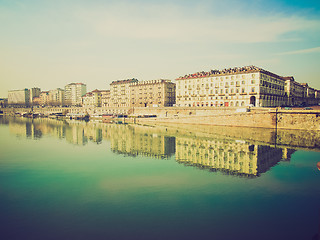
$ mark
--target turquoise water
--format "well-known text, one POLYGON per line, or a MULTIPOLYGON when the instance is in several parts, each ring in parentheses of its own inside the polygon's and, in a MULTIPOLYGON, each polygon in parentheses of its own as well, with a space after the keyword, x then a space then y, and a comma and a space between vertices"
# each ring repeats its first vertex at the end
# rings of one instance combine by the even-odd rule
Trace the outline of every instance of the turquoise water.
POLYGON ((317 167, 320 157, 318 149, 310 150, 287 146, 273 146, 266 144, 216 136, 191 137, 190 133, 183 133, 165 128, 154 128, 145 126, 113 125, 98 123, 72 122, 61 122, 53 120, 2 119, 0 126, 0 239, 315 239, 319 233, 320 211, 320 172, 317 167))

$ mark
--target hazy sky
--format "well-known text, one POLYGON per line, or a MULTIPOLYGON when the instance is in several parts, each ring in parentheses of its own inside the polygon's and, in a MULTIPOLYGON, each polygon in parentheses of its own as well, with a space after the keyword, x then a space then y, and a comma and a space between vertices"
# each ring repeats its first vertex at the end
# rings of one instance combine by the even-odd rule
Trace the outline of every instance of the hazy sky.
POLYGON ((87 84, 88 91, 95 89, 109 89, 110 81, 131 78, 136 78, 140 80, 152 80, 162 78, 173 80, 179 76, 200 71, 255 65, 283 76, 293 75, 298 82, 306 82, 313 87, 320 90, 320 1, 282 0, 167 0, 114 1, 100 0, 57 0, 53 1, 39 0, 0 0, 0 97, 7 97, 7 90, 39 87, 43 90, 56 89, 72 82, 82 82, 87 84))

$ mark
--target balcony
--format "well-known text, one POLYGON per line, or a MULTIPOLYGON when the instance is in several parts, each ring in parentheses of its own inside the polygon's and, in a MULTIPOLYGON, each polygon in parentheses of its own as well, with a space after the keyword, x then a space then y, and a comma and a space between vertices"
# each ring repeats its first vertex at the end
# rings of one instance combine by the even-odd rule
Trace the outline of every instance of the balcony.
POLYGON ((253 95, 257 95, 257 92, 251 92, 248 94, 253 95))

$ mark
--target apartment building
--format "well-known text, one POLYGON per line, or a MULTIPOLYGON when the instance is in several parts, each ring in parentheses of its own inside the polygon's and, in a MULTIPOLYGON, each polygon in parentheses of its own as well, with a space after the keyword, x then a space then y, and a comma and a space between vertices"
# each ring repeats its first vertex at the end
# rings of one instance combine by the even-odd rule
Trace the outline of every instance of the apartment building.
POLYGON ((110 90, 101 90, 101 106, 105 108, 110 107, 110 90))
POLYGON ((25 89, 19 90, 12 90, 8 91, 8 103, 9 105, 24 106, 29 106, 30 104, 30 90, 26 88, 25 89))
POLYGON ((138 80, 134 78, 132 79, 123 80, 113 81, 110 85, 110 107, 130 107, 130 84, 138 82, 138 80))
POLYGON ((64 104, 65 97, 65 93, 64 89, 58 88, 57 89, 51 90, 50 90, 48 95, 49 101, 48 99, 48 104, 52 106, 63 106, 64 104))
POLYGON ((86 85, 82 83, 72 83, 65 86, 65 100, 64 104, 70 106, 81 106, 82 104, 82 95, 83 97, 86 93, 86 85))
POLYGON ((95 90, 91 92, 86 93, 82 98, 82 103, 83 107, 101 107, 101 100, 102 96, 101 91, 100 91, 96 89, 97 90, 95 90))
POLYGON ((187 75, 177 78, 176 81, 177 86, 176 101, 177 106, 213 106, 217 107, 221 106, 230 107, 256 106, 265 107, 280 106, 286 103, 285 81, 282 77, 254 66, 250 66, 246 67, 220 70, 213 70, 209 72, 201 72, 187 75))
POLYGON ((33 104, 33 100, 35 97, 39 97, 41 92, 41 89, 37 87, 33 87, 35 88, 31 88, 30 91, 30 103, 33 104))
POLYGON ((132 107, 167 107, 175 105, 175 84, 169 80, 161 79, 159 80, 154 80, 139 82, 134 82, 130 84, 131 100, 130 102, 132 107))
MULTIPOLYGON (((49 91, 43 91, 40 93, 39 100, 39 105, 45 106, 49 104, 49 91)), ((38 101, 37 99, 36 101, 38 101)))

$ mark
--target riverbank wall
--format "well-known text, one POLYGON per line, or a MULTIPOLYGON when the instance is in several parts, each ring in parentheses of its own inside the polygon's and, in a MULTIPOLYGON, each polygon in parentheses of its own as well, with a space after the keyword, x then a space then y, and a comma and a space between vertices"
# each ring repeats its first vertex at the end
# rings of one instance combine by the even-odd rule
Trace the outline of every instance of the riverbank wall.
MULTIPOLYGON (((239 109, 230 107, 212 108, 208 107, 198 108, 166 107, 168 108, 134 108, 108 109, 109 112, 116 114, 116 111, 126 114, 130 117, 124 120, 127 123, 150 124, 181 124, 223 126, 249 127, 260 128, 283 129, 308 130, 320 130, 320 110, 288 110, 272 108, 262 108, 240 109, 244 111, 239 111, 239 109)), ((52 108, 43 108, 35 109, 32 111, 44 114, 59 113, 87 113, 91 115, 105 113, 106 109, 100 108, 92 108, 88 109, 82 108, 52 108)), ((4 114, 11 115, 17 112, 30 112, 31 109, 26 108, 22 109, 18 108, 4 108, 3 110, 4 114)))

